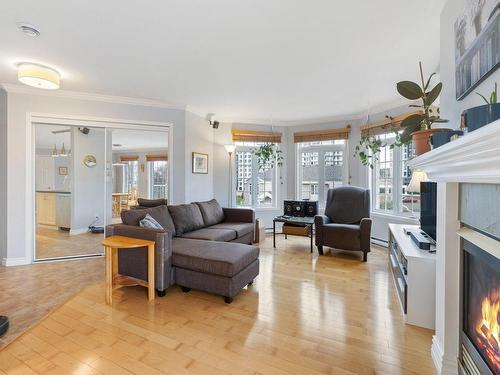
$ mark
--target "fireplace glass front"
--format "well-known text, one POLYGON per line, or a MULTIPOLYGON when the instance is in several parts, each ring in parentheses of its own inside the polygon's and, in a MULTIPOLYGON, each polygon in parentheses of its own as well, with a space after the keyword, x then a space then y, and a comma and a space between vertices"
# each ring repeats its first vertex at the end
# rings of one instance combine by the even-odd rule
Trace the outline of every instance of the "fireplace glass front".
POLYGON ((470 361, 474 362, 475 367, 483 373, 482 369, 490 373, 500 375, 500 317, 499 313, 500 307, 500 260, 472 243, 464 241, 464 251, 463 318, 463 333, 467 337, 468 347, 464 356, 470 361))

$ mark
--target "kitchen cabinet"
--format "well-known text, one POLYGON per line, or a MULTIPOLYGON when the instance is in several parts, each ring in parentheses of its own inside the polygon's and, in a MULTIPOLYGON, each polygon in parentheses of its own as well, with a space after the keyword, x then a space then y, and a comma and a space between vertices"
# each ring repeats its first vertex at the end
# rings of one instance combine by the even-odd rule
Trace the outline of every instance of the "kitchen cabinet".
POLYGON ((37 224, 41 224, 45 225, 56 226, 56 196, 54 193, 38 192, 36 194, 36 220, 37 224))
POLYGON ((35 160, 35 174, 36 190, 55 190, 55 165, 54 158, 49 155, 36 155, 35 160))
POLYGON ((58 228, 69 229, 71 228, 71 195, 66 193, 56 193, 56 224, 58 228))

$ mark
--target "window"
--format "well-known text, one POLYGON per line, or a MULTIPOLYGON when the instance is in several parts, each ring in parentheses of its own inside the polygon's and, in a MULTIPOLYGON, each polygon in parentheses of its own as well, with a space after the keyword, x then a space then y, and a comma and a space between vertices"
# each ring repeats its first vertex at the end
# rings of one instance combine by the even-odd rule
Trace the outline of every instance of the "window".
POLYGON ((346 140, 329 140, 325 141, 318 141, 297 143, 298 157, 298 199, 306 199, 314 201, 319 201, 319 205, 323 207, 326 200, 326 192, 331 188, 341 186, 348 182, 346 180, 347 174, 345 168, 347 167, 344 161, 344 155, 346 144, 346 140))
POLYGON ((235 158, 236 196, 236 207, 275 207, 276 203, 276 189, 277 169, 275 163, 269 163, 265 166, 259 167, 257 157, 253 155, 252 149, 261 145, 261 143, 255 142, 236 142, 235 158))
POLYGON ((382 148, 377 160, 374 163, 374 167, 372 171, 372 198, 373 210, 390 214, 411 215, 420 212, 420 197, 418 193, 412 193, 407 191, 407 187, 411 179, 411 171, 406 163, 414 156, 414 149, 412 144, 391 148, 390 146, 395 140, 395 135, 391 133, 376 136, 387 145, 382 148))
POLYGON ((138 160, 131 160, 123 162, 126 164, 126 180, 127 184, 128 192, 137 191, 138 185, 138 176, 139 174, 138 169, 139 165, 138 160))
POLYGON ((165 160, 158 160, 154 161, 148 161, 149 166, 150 180, 150 199, 166 199, 168 196, 168 162, 165 160))

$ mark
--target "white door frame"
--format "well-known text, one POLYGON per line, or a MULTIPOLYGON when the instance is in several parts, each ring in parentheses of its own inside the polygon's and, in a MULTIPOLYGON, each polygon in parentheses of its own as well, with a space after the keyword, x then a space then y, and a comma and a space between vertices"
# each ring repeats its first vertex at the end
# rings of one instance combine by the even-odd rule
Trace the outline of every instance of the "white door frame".
MULTIPOLYGON (((26 158, 26 181, 27 181, 25 194, 26 200, 26 235, 25 256, 29 263, 33 263, 35 258, 35 227, 36 223, 35 214, 35 139, 34 124, 40 124, 89 127, 109 129, 123 129, 144 130, 151 131, 155 130, 168 132, 168 160, 172 161, 173 150, 174 146, 173 141, 173 134, 174 128, 172 122, 161 122, 100 117, 82 116, 28 112, 26 119, 26 143, 27 147, 26 158)), ((169 162, 169 181, 170 185, 168 193, 168 199, 172 202, 172 191, 173 163, 169 162)), ((86 256, 79 256, 77 257, 68 257, 56 260, 80 259, 86 256)), ((39 260, 36 262, 47 261, 54 261, 54 259, 49 259, 45 260, 39 260)), ((104 179, 104 189, 106 183, 104 179)))

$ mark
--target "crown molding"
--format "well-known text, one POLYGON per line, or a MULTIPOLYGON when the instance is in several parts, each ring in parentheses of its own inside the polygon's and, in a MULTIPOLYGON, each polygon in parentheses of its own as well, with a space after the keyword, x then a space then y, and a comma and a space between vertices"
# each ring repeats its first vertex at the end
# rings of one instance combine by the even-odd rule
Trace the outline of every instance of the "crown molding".
POLYGON ((66 90, 43 90, 15 84, 3 83, 0 85, 7 93, 14 93, 32 95, 38 95, 50 97, 85 100, 110 103, 159 108, 165 109, 186 110, 186 105, 177 105, 158 100, 109 95, 66 90))

